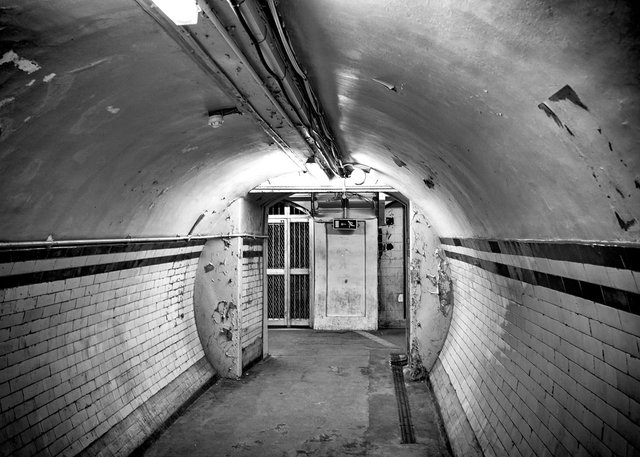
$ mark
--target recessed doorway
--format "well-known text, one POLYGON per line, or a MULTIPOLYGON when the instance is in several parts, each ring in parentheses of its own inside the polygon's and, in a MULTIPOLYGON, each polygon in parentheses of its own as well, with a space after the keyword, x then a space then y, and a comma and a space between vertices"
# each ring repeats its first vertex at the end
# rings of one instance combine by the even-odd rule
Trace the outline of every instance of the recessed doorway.
POLYGON ((282 201, 270 207, 268 211, 267 285, 267 314, 269 326, 290 327, 310 327, 311 303, 313 253, 311 249, 312 229, 311 218, 306 210, 288 201, 282 201))

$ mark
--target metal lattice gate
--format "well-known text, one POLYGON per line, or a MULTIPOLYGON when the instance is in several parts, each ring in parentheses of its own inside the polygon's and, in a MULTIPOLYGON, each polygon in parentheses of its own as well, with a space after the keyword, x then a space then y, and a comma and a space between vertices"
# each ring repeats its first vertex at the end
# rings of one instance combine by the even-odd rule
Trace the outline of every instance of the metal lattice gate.
POLYGON ((268 229, 267 275, 267 308, 269 325, 278 326, 308 326, 310 317, 310 272, 311 264, 310 241, 310 218, 296 208, 288 205, 282 205, 270 210, 268 229))

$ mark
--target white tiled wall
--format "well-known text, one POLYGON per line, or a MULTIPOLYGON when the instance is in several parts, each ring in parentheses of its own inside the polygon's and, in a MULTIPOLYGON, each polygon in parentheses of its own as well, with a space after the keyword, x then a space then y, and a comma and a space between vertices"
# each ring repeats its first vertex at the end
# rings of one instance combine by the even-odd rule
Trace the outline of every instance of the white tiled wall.
MULTIPOLYGON (((263 327, 263 257, 260 256, 256 257, 242 258, 242 347, 245 348, 254 343, 257 339, 262 337, 263 327)), ((252 252, 262 252, 262 246, 254 246, 250 248, 245 247, 245 251, 252 252)))
MULTIPOLYGON (((449 334, 440 358, 485 455, 510 456, 547 455, 640 456, 640 316, 615 309, 574 296, 500 276, 459 260, 450 259, 454 290, 454 312, 449 334)), ((551 266, 554 261, 488 253, 446 246, 451 251, 465 250, 465 254, 559 275, 557 265, 551 266)), ((616 282, 606 267, 577 269, 565 262, 564 268, 570 277, 596 282, 597 276, 616 282)), ((628 290, 636 290, 631 282, 627 281, 628 290)))
MULTIPOLYGON (((194 276, 198 258, 5 289, 0 307, 0 455, 74 455, 115 426, 161 389, 203 357, 194 322, 192 297, 194 276)), ((100 256, 102 264, 125 259, 173 255, 184 252, 181 248, 164 252, 147 251, 100 256)), ((31 261, 12 265, 11 272, 27 272, 51 268, 51 261, 31 261)), ((83 265, 95 261, 80 256, 55 261, 53 268, 83 265)))

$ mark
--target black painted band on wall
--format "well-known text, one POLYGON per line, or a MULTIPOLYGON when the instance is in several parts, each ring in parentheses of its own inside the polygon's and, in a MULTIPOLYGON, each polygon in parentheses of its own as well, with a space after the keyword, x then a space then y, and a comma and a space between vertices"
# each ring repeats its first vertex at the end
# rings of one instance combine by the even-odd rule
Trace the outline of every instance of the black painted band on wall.
POLYGON ((243 245, 246 246, 262 246, 264 243, 264 238, 250 238, 244 237, 242 241, 243 245))
POLYGON ((444 250, 448 258, 455 259, 480 268, 495 274, 505 277, 565 293, 589 300, 627 312, 640 315, 640 294, 613 288, 588 282, 564 277, 477 258, 467 255, 449 251, 444 250))
POLYGON ((597 265, 621 269, 627 269, 640 272, 640 245, 633 245, 567 242, 556 242, 509 240, 476 239, 470 238, 440 238, 440 242, 445 245, 458 246, 486 252, 522 256, 545 258, 555 260, 597 265))
POLYGON ((199 239, 195 240, 146 241, 129 241, 102 243, 58 246, 47 247, 47 246, 28 248, 8 248, 0 247, 0 263, 6 263, 57 258, 79 257, 84 256, 122 253, 168 249, 174 249, 198 246, 202 246, 206 243, 207 239, 199 239))
POLYGON ((243 251, 243 258, 248 258, 263 257, 263 252, 261 251, 243 251))
POLYGON ((55 281, 116 271, 175 262, 197 258, 201 255, 200 251, 195 251, 190 253, 167 256, 138 259, 125 261, 66 268, 60 269, 27 273, 0 277, 0 289, 5 289, 22 286, 55 281))

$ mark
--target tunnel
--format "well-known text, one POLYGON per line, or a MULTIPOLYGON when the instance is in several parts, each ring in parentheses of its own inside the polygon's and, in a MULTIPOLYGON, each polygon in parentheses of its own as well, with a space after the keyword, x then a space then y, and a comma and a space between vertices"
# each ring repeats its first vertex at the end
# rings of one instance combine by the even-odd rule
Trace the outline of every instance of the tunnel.
POLYGON ((640 9, 634 1, 572 0, 459 1, 125 0, 0 1, 0 456, 131 456, 187 404, 219 380, 238 382, 251 367, 269 363, 269 325, 304 326, 323 336, 348 331, 370 334, 383 327, 403 328, 407 375, 430 387, 454 456, 638 456, 640 450, 640 9), (277 254, 276 245, 305 239, 302 254, 277 254), (294 311, 292 290, 301 291, 307 311, 294 311), (281 302, 270 307, 278 289, 281 302))

